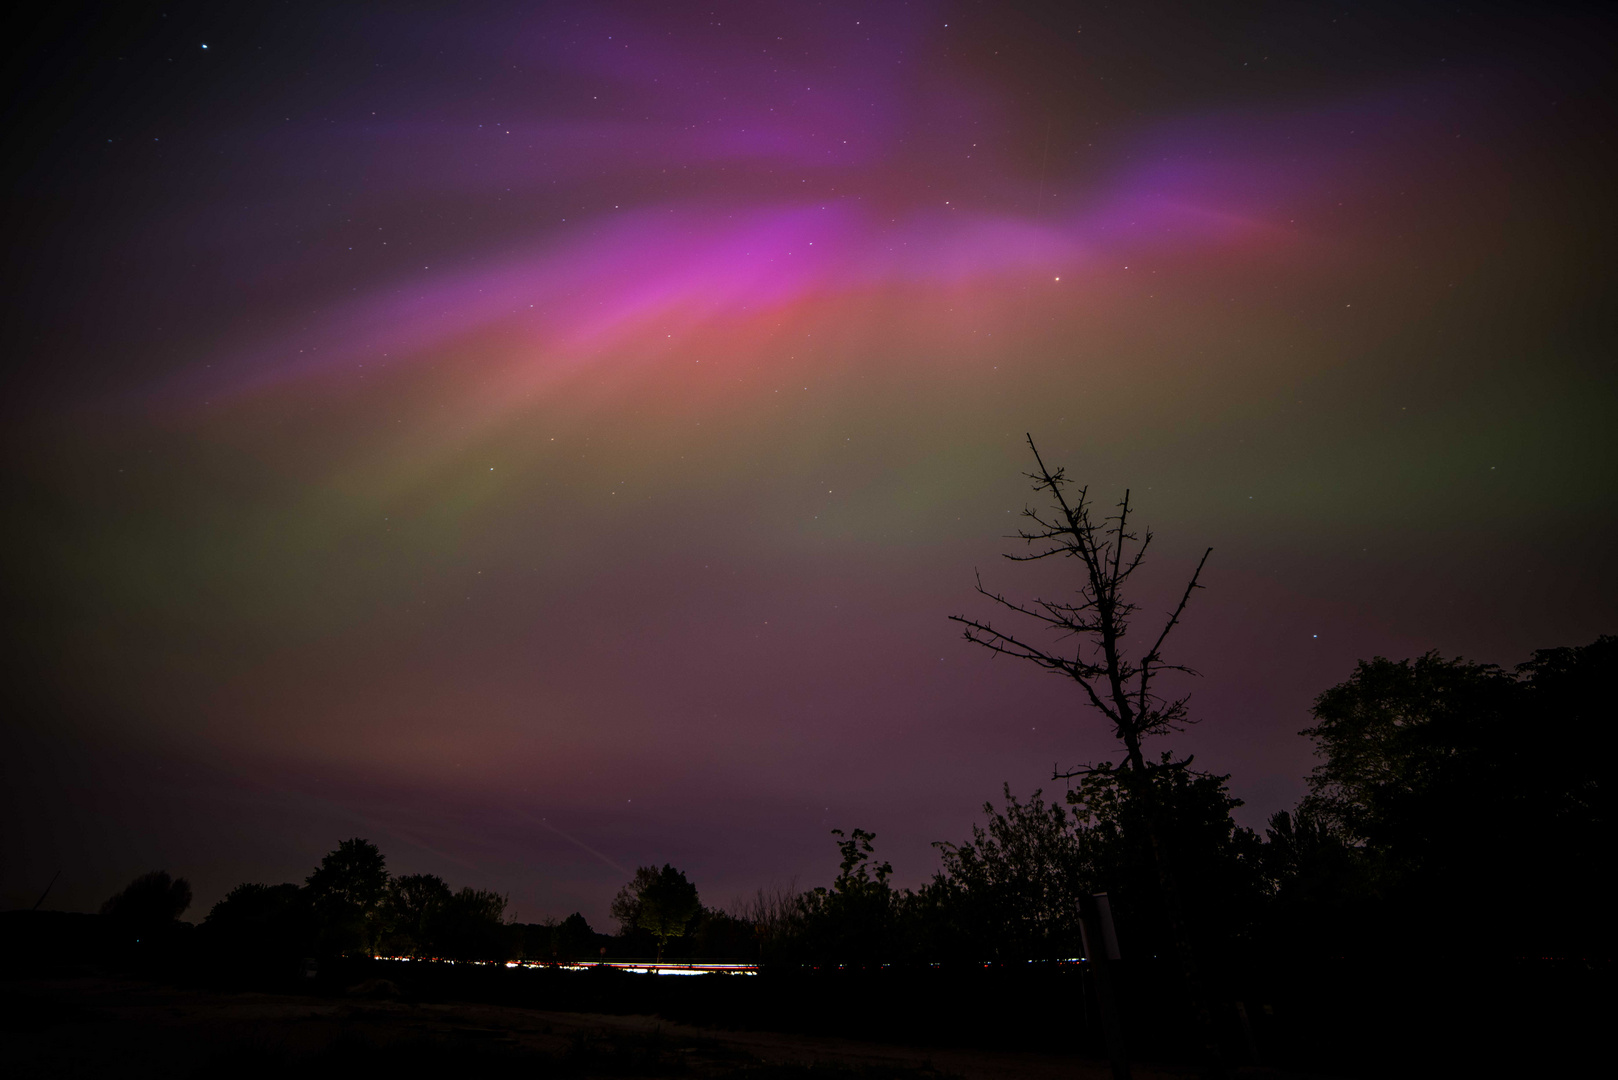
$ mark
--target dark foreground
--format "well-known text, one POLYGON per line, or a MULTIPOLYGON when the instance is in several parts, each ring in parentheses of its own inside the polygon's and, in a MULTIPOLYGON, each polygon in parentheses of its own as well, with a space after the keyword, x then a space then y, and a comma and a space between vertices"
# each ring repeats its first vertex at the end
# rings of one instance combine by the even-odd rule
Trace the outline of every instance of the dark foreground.
MULTIPOLYGON (((760 975, 655 976, 594 967, 582 971, 327 958, 317 963, 210 948, 202 932, 178 923, 159 939, 119 944, 95 916, 15 912, 0 915, 0 1059, 8 1076, 191 1076, 230 1075, 456 1076, 472 1068, 520 1069, 536 1076, 1105 1077, 1107 1047, 1098 1018, 1097 975, 1085 965, 986 965, 868 970, 768 968, 760 975)), ((1230 971, 1212 1018, 1233 1076, 1576 1076, 1603 1055, 1612 982, 1609 966, 1586 961, 1426 959, 1391 955, 1377 962, 1302 960, 1265 978, 1230 971)), ((1194 1076, 1199 1058, 1170 978, 1143 960, 1113 971, 1124 1039, 1140 1077, 1194 1076)))
MULTIPOLYGON (((845 1078, 849 1080, 924 1080, 928 1078, 1101 1080, 1111 1074, 1104 1063, 1063 1054, 957 1048, 926 1049, 818 1035, 719 1030, 672 1023, 653 1016, 558 1012, 493 1004, 397 1001, 391 980, 373 979, 353 986, 340 997, 185 989, 127 977, 82 975, 0 983, 0 1055, 10 1075, 34 1077, 326 1077, 451 1077, 498 1069, 531 1077, 845 1078)), ((1190 1068, 1136 1066, 1134 1075, 1145 1080, 1196 1075, 1190 1068)), ((1293 1074, 1243 1068, 1236 1075, 1280 1078, 1293 1074)))

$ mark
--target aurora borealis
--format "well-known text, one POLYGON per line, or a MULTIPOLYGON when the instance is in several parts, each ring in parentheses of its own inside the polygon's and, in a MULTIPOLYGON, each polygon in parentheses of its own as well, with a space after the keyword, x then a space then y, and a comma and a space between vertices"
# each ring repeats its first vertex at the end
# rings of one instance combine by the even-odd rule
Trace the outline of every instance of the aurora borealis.
POLYGON ((524 920, 581 909, 595 922, 635 864, 672 861, 716 904, 770 881, 816 884, 835 871, 829 828, 870 828, 904 884, 932 872, 931 841, 964 836, 983 800, 1050 784, 1051 765, 1106 757, 1110 741, 1062 684, 967 648, 946 615, 980 611, 972 577, 1026 596, 1060 578, 998 559, 1026 497, 1024 432, 1109 501, 1128 486, 1158 541, 1147 610, 1164 607, 1205 545, 1215 553, 1179 641, 1200 722, 1175 743, 1231 778, 1250 826, 1298 798, 1308 769, 1307 705, 1362 657, 1440 652, 1502 663, 1613 631, 1615 515, 1613 19, 1590 8, 1496 7, 1422 16, 1405 6, 612 4, 558 3, 80 10, 39 24, 11 99, 5 467, 8 684, 5 904, 28 904, 59 867, 61 904, 90 907, 135 873, 162 865, 194 881, 201 911, 234 882, 295 880, 340 837, 369 836, 395 867, 505 891, 524 920))

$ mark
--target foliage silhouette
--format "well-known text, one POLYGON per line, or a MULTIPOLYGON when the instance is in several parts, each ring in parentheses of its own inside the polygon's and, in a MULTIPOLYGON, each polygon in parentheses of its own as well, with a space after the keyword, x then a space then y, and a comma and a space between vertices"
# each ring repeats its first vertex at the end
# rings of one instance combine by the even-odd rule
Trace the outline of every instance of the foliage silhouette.
POLYGON ((1175 867, 1182 907, 1182 930, 1205 963, 1224 965, 1238 942, 1244 938, 1263 903, 1262 843, 1252 831, 1236 825, 1231 812, 1243 804, 1227 790, 1229 777, 1190 769, 1190 760, 1171 768, 1164 754, 1159 769, 1149 774, 1150 802, 1140 799, 1138 786, 1118 771, 1100 766, 1083 777, 1067 797, 1074 809, 1088 891, 1109 893, 1121 933, 1127 933, 1139 953, 1171 955, 1175 945, 1156 863, 1164 857, 1175 867))
POLYGON ((799 898, 800 916, 808 954, 820 963, 868 966, 898 959, 904 948, 899 931, 903 906, 909 897, 890 886, 891 863, 872 863, 874 834, 855 827, 850 836, 834 828, 841 857, 839 874, 829 889, 820 886, 805 893, 799 898))
POLYGON ((436 956, 441 952, 439 937, 446 912, 455 896, 443 879, 431 874, 414 874, 390 879, 384 909, 384 919, 388 930, 380 946, 382 953, 398 956, 436 956))
POLYGON ((315 951, 319 931, 308 890, 290 883, 273 886, 244 882, 215 904, 199 929, 221 963, 247 976, 289 975, 302 959, 315 951))
POLYGON ((1295 818, 1272 823, 1273 843, 1298 865, 1277 883, 1281 895, 1295 903, 1306 879, 1318 895, 1324 879, 1366 903, 1381 935, 1455 949, 1503 947, 1510 952, 1612 955, 1612 935, 1596 900, 1612 829, 1612 782, 1604 759, 1593 753, 1557 753, 1545 744, 1581 748, 1602 746, 1611 712, 1610 687, 1618 669, 1618 638, 1602 637, 1587 647, 1540 650, 1513 672, 1432 653, 1398 663, 1379 657, 1359 663, 1349 679, 1321 694, 1314 704, 1315 725, 1305 730, 1322 760, 1310 777, 1311 792, 1295 818), (1476 899, 1499 889, 1503 864, 1517 883, 1511 920, 1503 920, 1476 899), (1299 826, 1314 833, 1300 843, 1299 826))
POLYGON ((619 921, 624 934, 636 929, 650 933, 656 941, 657 955, 661 959, 668 939, 684 936, 688 927, 702 910, 697 891, 682 872, 665 863, 661 870, 651 866, 638 868, 633 879, 622 888, 612 903, 611 912, 619 921))
POLYGON ((471 960, 504 960, 514 952, 510 933, 503 921, 506 897, 493 891, 462 887, 442 909, 441 920, 436 929, 438 954, 454 959, 471 960))
POLYGON ((152 937, 169 929, 190 906, 192 898, 191 886, 184 878, 174 879, 165 871, 154 871, 139 876, 103 903, 99 912, 127 939, 134 940, 152 937))
POLYGON ((1085 861, 1083 846, 1068 812, 1059 804, 1046 804, 1037 789, 1025 804, 1013 797, 1008 783, 1004 788, 1005 808, 999 812, 988 801, 982 805, 988 826, 973 826, 971 839, 960 844, 937 842, 943 866, 932 887, 934 902, 950 910, 960 944, 970 943, 974 959, 1036 959, 1079 955, 1076 916, 1080 894, 1094 891, 1095 876, 1085 861))
POLYGON ((369 954, 378 942, 382 926, 383 904, 387 897, 389 879, 384 858, 375 845, 360 837, 341 842, 338 848, 324 856, 320 865, 307 879, 314 907, 321 920, 323 949, 339 953, 369 954))
POLYGON ((556 927, 554 955, 558 953, 565 959, 590 956, 596 952, 596 940, 598 936, 581 913, 573 912, 556 927))

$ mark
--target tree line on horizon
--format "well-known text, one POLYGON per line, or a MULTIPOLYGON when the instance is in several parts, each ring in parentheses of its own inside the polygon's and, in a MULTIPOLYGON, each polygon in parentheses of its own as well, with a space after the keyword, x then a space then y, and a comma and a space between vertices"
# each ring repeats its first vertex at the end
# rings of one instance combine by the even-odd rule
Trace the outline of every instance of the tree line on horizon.
MULTIPOLYGON (((1583 746, 1600 746, 1612 678, 1618 674, 1618 637, 1604 636, 1587 646, 1541 650, 1513 671, 1430 653, 1410 661, 1362 661, 1349 679, 1318 696, 1308 735, 1321 760, 1298 807, 1273 815, 1261 833, 1236 824, 1228 779, 1163 757, 1151 778, 1158 842, 1177 871, 1190 941, 1205 964, 1228 968, 1263 960, 1390 955, 1611 958, 1613 937, 1601 898, 1610 843, 1611 781, 1601 755, 1547 755, 1545 734, 1583 746)), ((1173 948, 1140 797, 1105 762, 1052 802, 1037 790, 1021 801, 1006 788, 1003 805, 983 804, 985 819, 963 843, 939 843, 942 864, 930 883, 914 890, 893 888, 888 863, 875 861, 871 833, 838 838, 843 867, 833 886, 793 896, 758 896, 746 911, 777 956, 807 962, 868 964, 962 960, 972 962, 1038 960, 1080 955, 1079 899, 1108 892, 1126 950, 1138 956, 1168 956, 1173 948)))
MULTIPOLYGON (((1318 696, 1308 730, 1320 760, 1300 805, 1273 816, 1262 833, 1236 824, 1228 779, 1165 759, 1152 777, 1159 835, 1180 875, 1189 938, 1207 966, 1228 967, 1266 958, 1464 950, 1510 956, 1612 956, 1612 933, 1598 902, 1611 810, 1611 784, 1599 754, 1548 754, 1542 741, 1548 731, 1572 745, 1598 746, 1609 687, 1618 667, 1618 637, 1605 636, 1586 646, 1540 650, 1513 671, 1429 654, 1409 661, 1361 661, 1350 678, 1318 696)), ((617 933, 599 934, 580 913, 538 924, 509 921, 505 896, 423 874, 391 876, 377 846, 358 838, 342 841, 300 885, 243 883, 214 905, 197 930, 201 939, 244 959, 355 954, 469 960, 569 960, 662 954, 761 961, 767 965, 860 966, 1031 961, 1077 956, 1082 949, 1076 913, 1081 896, 1107 891, 1127 951, 1141 956, 1167 956, 1172 946, 1140 806, 1115 768, 1103 764, 1077 780, 1061 800, 1005 793, 961 843, 939 842, 940 864, 931 881, 916 889, 896 888, 869 832, 833 830, 841 867, 831 884, 802 891, 765 889, 727 909, 705 907, 685 874, 669 865, 640 868, 612 903, 617 933)), ((103 906, 102 915, 129 934, 155 940, 190 905, 190 886, 159 871, 138 878, 103 906)))

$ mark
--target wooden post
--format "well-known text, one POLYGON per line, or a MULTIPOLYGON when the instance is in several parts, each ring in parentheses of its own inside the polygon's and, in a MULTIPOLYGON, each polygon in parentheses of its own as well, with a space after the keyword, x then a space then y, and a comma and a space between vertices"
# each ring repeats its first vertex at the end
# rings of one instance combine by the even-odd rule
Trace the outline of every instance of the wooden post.
POLYGON ((1121 957, 1107 893, 1080 898, 1080 926, 1087 962, 1091 965, 1101 1021, 1107 1044, 1114 1080, 1130 1080, 1131 1073, 1124 1042, 1111 965, 1121 957))

